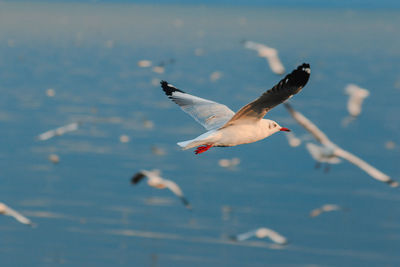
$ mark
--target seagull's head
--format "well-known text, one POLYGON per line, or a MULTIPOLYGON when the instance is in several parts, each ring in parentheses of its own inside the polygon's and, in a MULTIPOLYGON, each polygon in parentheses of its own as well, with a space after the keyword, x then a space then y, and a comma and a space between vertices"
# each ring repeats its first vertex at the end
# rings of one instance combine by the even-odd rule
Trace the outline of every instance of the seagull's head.
POLYGON ((281 126, 276 122, 271 120, 267 120, 267 124, 268 130, 269 131, 273 133, 280 131, 284 131, 289 132, 291 131, 287 128, 281 126))

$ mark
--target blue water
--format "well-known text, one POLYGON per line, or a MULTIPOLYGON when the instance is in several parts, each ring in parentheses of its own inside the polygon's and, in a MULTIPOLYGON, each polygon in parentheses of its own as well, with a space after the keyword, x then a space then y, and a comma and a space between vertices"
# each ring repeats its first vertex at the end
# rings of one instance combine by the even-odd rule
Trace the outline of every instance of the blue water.
MULTIPOLYGON (((314 169, 314 162, 303 146, 299 148, 290 148, 283 133, 278 133, 263 141, 231 148, 214 148, 196 157, 192 151, 181 151, 174 143, 195 137, 203 132, 203 128, 167 99, 156 82, 163 79, 190 93, 223 103, 235 110, 254 99, 281 79, 270 71, 265 61, 240 45, 243 39, 252 40, 276 47, 288 72, 302 62, 311 63, 312 73, 308 85, 290 101, 293 105, 318 125, 335 143, 359 156, 399 181, 400 137, 399 101, 400 97, 400 12, 387 10, 274 8, 250 7, 151 6, 124 4, 54 4, 0 3, 0 137, 1 201, 27 215, 38 225, 31 229, 7 217, 0 217, 0 266, 189 266, 400 266, 400 192, 373 179, 356 167, 346 162, 333 166, 329 174, 314 169), (170 192, 151 188, 142 183, 132 188, 129 178, 139 169, 161 168, 165 177, 177 181, 192 204, 193 212, 186 210, 170 192), (344 129, 340 123, 347 114, 344 88, 348 83, 355 83, 370 90, 371 96, 366 99, 360 117, 344 129), (268 240, 251 240, 240 243, 230 242, 227 237, 263 226, 271 228, 288 237, 290 244, 282 249, 271 249, 268 240), (34 139, 39 133, 76 121, 82 122, 79 130, 45 141, 34 139), (309 211, 325 203, 335 203, 346 207, 349 211, 326 213, 314 219, 308 218, 309 211), (150 68, 139 68, 137 62, 145 58, 155 64, 172 59, 176 61, 165 66, 165 74, 153 73, 150 68), (239 157, 242 161, 235 171, 218 167, 218 159, 239 157), (152 155, 151 146, 161 147, 168 153, 164 156, 152 155), (54 165, 47 159, 53 153, 60 155, 60 164, 54 165), (219 80, 212 82, 209 77, 216 70, 223 74, 219 80), (398 144, 391 151, 384 147, 388 140, 398 144), (132 140, 122 144, 118 138, 125 133, 132 140), (53 88, 57 94, 53 97, 45 96, 47 88, 53 88), (154 128, 144 128, 143 120, 153 121, 154 128), (195 49, 201 49, 203 55, 195 56, 195 49)), ((288 115, 281 105, 267 115, 300 135, 305 133, 288 115)))

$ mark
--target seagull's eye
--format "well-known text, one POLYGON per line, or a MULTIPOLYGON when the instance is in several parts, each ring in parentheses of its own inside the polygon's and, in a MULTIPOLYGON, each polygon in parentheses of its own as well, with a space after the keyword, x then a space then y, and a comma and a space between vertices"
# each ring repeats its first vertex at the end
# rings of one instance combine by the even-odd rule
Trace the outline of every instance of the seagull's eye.
POLYGON ((274 128, 278 126, 277 125, 275 122, 273 125, 274 128))

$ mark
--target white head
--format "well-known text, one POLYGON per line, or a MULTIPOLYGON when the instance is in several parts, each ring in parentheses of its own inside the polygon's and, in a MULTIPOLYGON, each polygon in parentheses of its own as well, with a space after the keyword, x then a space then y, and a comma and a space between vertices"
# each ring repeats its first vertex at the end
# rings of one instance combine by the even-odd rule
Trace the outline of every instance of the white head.
POLYGON ((265 120, 267 124, 268 131, 272 133, 271 134, 275 133, 279 131, 283 131, 290 132, 290 130, 288 128, 282 127, 276 122, 272 120, 265 120))

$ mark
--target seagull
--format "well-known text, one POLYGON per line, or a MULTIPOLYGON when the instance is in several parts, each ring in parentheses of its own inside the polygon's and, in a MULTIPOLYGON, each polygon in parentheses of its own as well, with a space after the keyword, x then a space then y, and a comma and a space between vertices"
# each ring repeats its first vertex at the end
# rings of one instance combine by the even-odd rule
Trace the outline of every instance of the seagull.
POLYGON ((347 104, 347 108, 350 115, 350 117, 345 118, 343 121, 343 125, 346 125, 345 126, 353 120, 358 116, 360 115, 361 111, 362 104, 365 98, 369 96, 369 91, 354 84, 350 84, 346 86, 345 91, 346 94, 349 95, 348 103, 347 104))
POLYGON ((179 197, 185 206, 187 208, 191 210, 191 206, 187 200, 184 196, 182 191, 178 185, 174 182, 170 180, 164 179, 160 177, 161 173, 159 170, 153 170, 149 171, 145 170, 141 170, 141 171, 137 173, 132 177, 131 182, 134 185, 138 183, 144 178, 148 178, 148 182, 147 180, 148 185, 159 189, 163 189, 167 188, 172 191, 175 195, 179 197))
POLYGON ((292 132, 288 132, 288 133, 284 135, 287 137, 289 145, 292 147, 297 147, 301 145, 302 141, 300 138, 296 137, 294 133, 292 132))
POLYGON ((331 155, 344 159, 357 166, 367 173, 373 178, 380 181, 388 184, 392 187, 398 187, 399 183, 361 159, 347 151, 341 148, 332 142, 318 127, 303 115, 299 112, 294 110, 287 102, 284 105, 295 120, 309 132, 310 132, 319 143, 324 146, 326 150, 331 150, 331 155))
POLYGON ((251 41, 245 41, 244 44, 245 48, 255 50, 258 52, 258 56, 261 57, 266 58, 272 71, 277 74, 280 75, 284 74, 285 70, 285 69, 278 56, 278 51, 275 49, 262 44, 251 41))
POLYGON ((34 224, 27 218, 21 214, 9 207, 5 204, 1 202, 0 203, 0 214, 1 214, 14 217, 16 220, 23 224, 34 226, 34 224))
POLYGON ((212 101, 188 94, 165 81, 161 81, 161 86, 166 95, 197 121, 204 126, 207 132, 194 139, 177 143, 182 149, 188 149, 198 146, 194 154, 202 153, 214 146, 226 147, 255 142, 263 139, 279 131, 290 131, 288 128, 282 127, 274 121, 263 118, 269 110, 296 94, 304 87, 308 80, 310 75, 310 64, 303 63, 285 77, 271 89, 267 91, 254 101, 242 107, 239 111, 235 113, 226 106, 212 101))
POLYGON ((78 121, 64 126, 59 127, 55 129, 47 131, 39 135, 38 135, 37 139, 41 141, 44 141, 54 137, 55 136, 60 136, 68 132, 74 131, 78 129, 79 125, 78 121))
POLYGON ((280 245, 286 245, 288 242, 286 238, 275 231, 271 229, 263 227, 245 233, 239 234, 235 236, 232 236, 231 239, 235 241, 243 241, 255 236, 256 237, 262 239, 260 238, 265 238, 267 237, 274 242, 280 245))
POLYGON ((328 212, 340 210, 342 209, 341 207, 335 204, 326 204, 322 206, 311 211, 310 213, 310 217, 314 217, 318 216, 322 213, 324 212, 328 212))
POLYGON ((356 117, 361 113, 361 107, 363 102, 365 98, 369 96, 369 91, 354 84, 348 84, 345 89, 345 93, 349 95, 349 99, 347 104, 347 108, 351 116, 356 117))

